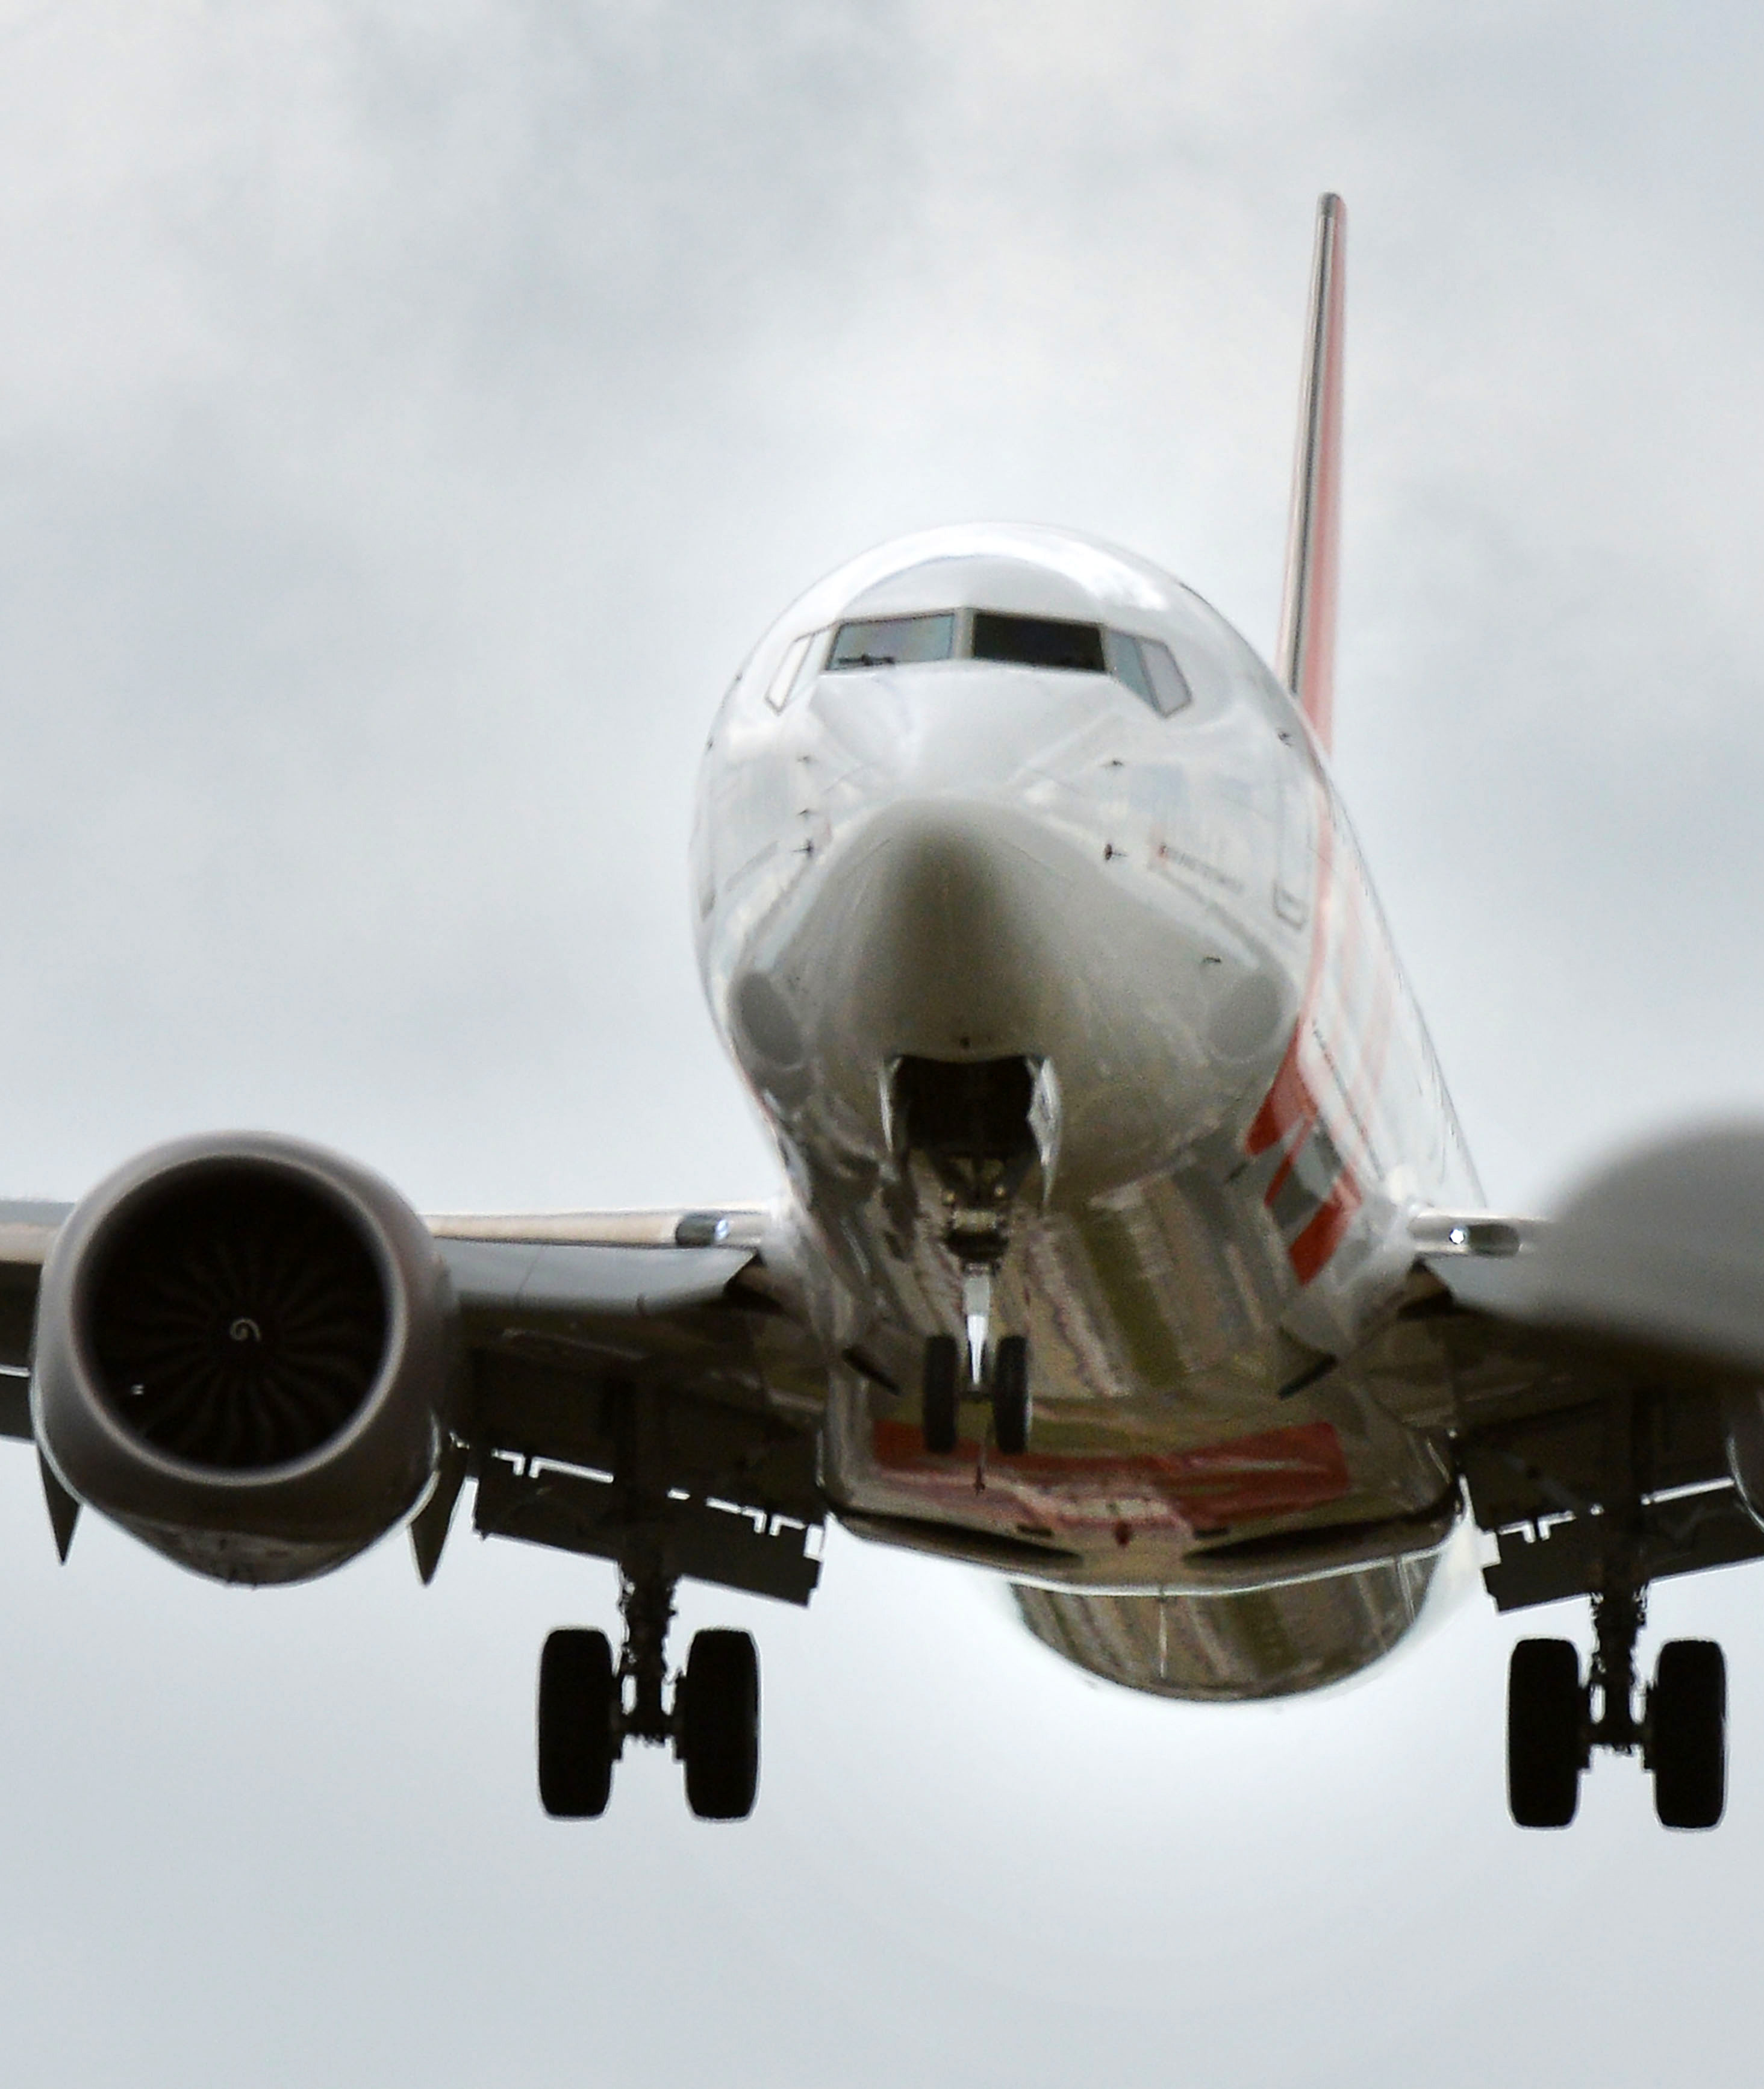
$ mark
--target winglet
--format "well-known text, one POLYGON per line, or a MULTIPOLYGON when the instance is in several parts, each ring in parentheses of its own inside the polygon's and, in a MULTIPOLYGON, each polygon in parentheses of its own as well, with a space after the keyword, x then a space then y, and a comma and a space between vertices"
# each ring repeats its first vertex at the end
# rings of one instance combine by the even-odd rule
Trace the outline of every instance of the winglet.
POLYGON ((1280 671, 1323 747, 1330 746, 1339 553, 1346 209, 1340 197, 1327 193, 1320 200, 1278 649, 1280 671))

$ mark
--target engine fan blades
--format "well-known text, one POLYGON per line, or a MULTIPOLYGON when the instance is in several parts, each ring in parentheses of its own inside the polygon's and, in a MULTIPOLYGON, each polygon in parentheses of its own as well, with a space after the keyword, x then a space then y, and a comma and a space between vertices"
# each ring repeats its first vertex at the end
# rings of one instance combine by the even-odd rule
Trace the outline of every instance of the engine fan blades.
POLYGON ((133 1433, 169 1454, 215 1469, 256 1470, 285 1465, 310 1453, 336 1435, 362 1406, 385 1355, 387 1314, 375 1263, 353 1224, 328 1199, 306 1186, 235 1169, 177 1185, 120 1216, 114 1239, 105 1246, 89 1298, 92 1343, 112 1405, 133 1433))

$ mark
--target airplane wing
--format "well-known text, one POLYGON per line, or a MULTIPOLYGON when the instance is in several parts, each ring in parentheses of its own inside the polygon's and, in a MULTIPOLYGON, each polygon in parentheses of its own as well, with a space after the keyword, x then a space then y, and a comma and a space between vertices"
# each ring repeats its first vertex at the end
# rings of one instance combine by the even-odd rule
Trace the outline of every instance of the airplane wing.
POLYGON ((28 1369, 38 1283, 49 1250, 72 1207, 63 1203, 0 1201, 0 1435, 30 1440, 32 1435, 28 1405, 28 1369))
MULTIPOLYGON (((766 1214, 752 1209, 436 1218, 429 1221, 459 1307, 470 1383, 464 1437, 452 1444, 410 1533, 420 1573, 432 1576, 465 1481, 475 1482, 473 1519, 477 1530, 649 1567, 669 1578, 689 1577, 805 1604, 817 1580, 824 1514, 817 1486, 816 1437, 825 1379, 799 1298, 769 1260, 766 1214)), ((0 1203, 0 1434, 31 1439, 28 1375, 38 1277, 70 1206, 0 1203)))
MULTIPOLYGON (((1630 1569, 1646 1581, 1764 1555, 1764 1297, 1747 1259, 1764 1230, 1764 1132, 1741 1128, 1691 1136, 1618 1161, 1552 1221, 1488 1212, 1416 1214, 1414 1268, 1393 1309, 1329 1374, 1448 1448, 1477 1524, 1495 1543, 1484 1581, 1503 1611, 1598 1590, 1620 1535, 1630 1569)), ((826 1372, 803 1298, 763 1209, 430 1218, 460 1313, 471 1382, 465 1426, 410 1529, 419 1572, 433 1574, 464 1482, 473 1480, 477 1529, 802 1603, 815 1588, 825 1512, 816 1460, 826 1372)), ((0 1203, 0 1434, 31 1439, 28 1371, 37 1280, 69 1206, 0 1203)))
POLYGON ((1640 1584, 1764 1555, 1764 1289, 1756 1279, 1756 1244, 1764 1229, 1764 1132, 1727 1126, 1669 1140, 1616 1160, 1584 1188, 1553 1221, 1428 1212, 1414 1224, 1419 1251, 1406 1292, 1389 1319, 1339 1367, 1385 1407, 1413 1426, 1448 1436, 1475 1522, 1495 1542, 1484 1580, 1501 1611, 1526 1608, 1608 1587, 1621 1555, 1623 1572, 1640 1584))

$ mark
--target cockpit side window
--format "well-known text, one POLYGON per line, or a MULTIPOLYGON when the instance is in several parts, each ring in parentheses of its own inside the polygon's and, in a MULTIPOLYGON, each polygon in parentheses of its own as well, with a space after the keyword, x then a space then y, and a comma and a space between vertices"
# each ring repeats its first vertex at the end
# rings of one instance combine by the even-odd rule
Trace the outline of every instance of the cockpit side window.
POLYGON ((790 699, 815 634, 803 634, 791 641, 766 691, 766 701, 773 710, 782 711, 790 699))
POLYGON ((1124 633, 1109 629, 1104 634, 1108 674, 1122 683, 1151 707, 1157 708, 1156 699, 1141 657, 1140 641, 1124 633))
POLYGON ((837 628, 828 661, 828 671, 948 660, 953 653, 957 620, 953 612, 847 622, 837 628))
POLYGON ((973 617, 971 656, 975 659, 1095 674, 1105 673, 1102 632, 1094 624, 976 611, 973 617))
POLYGON ((1187 707, 1192 701, 1192 693, 1182 671, 1168 648, 1159 641, 1141 638, 1137 641, 1151 687, 1153 707, 1167 718, 1187 707))
POLYGON ((1192 700, 1187 682, 1168 648, 1159 641, 1141 638, 1111 630, 1105 634, 1110 673, 1162 716, 1168 717, 1187 706, 1192 700))

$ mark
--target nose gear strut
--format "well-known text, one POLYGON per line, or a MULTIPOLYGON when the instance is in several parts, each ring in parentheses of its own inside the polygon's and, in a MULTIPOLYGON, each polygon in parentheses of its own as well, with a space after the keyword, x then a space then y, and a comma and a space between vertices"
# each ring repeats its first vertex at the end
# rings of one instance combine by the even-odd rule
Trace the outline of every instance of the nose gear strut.
POLYGON ((960 1272, 960 1334, 932 1334, 925 1343, 922 1385, 922 1425, 926 1450, 943 1456, 957 1448, 962 1399, 990 1401, 994 1444, 1001 1453, 1017 1455, 1027 1448, 1032 1417, 1027 1340, 1022 1334, 994 1332, 997 1275, 1011 1246, 1011 1220, 1032 1173, 1039 1168, 1044 1195, 1054 1160, 1055 1109, 1051 1070, 1038 1062, 1017 1056, 992 1060, 950 1062, 903 1057, 891 1070, 888 1090, 890 1124, 899 1162, 910 1179, 915 1159, 929 1165, 944 1212, 940 1241, 960 1272))
POLYGON ((982 1385, 990 1345, 992 1292, 992 1271, 984 1263, 969 1266, 963 1272, 962 1300, 967 1348, 969 1383, 976 1390, 982 1385))

